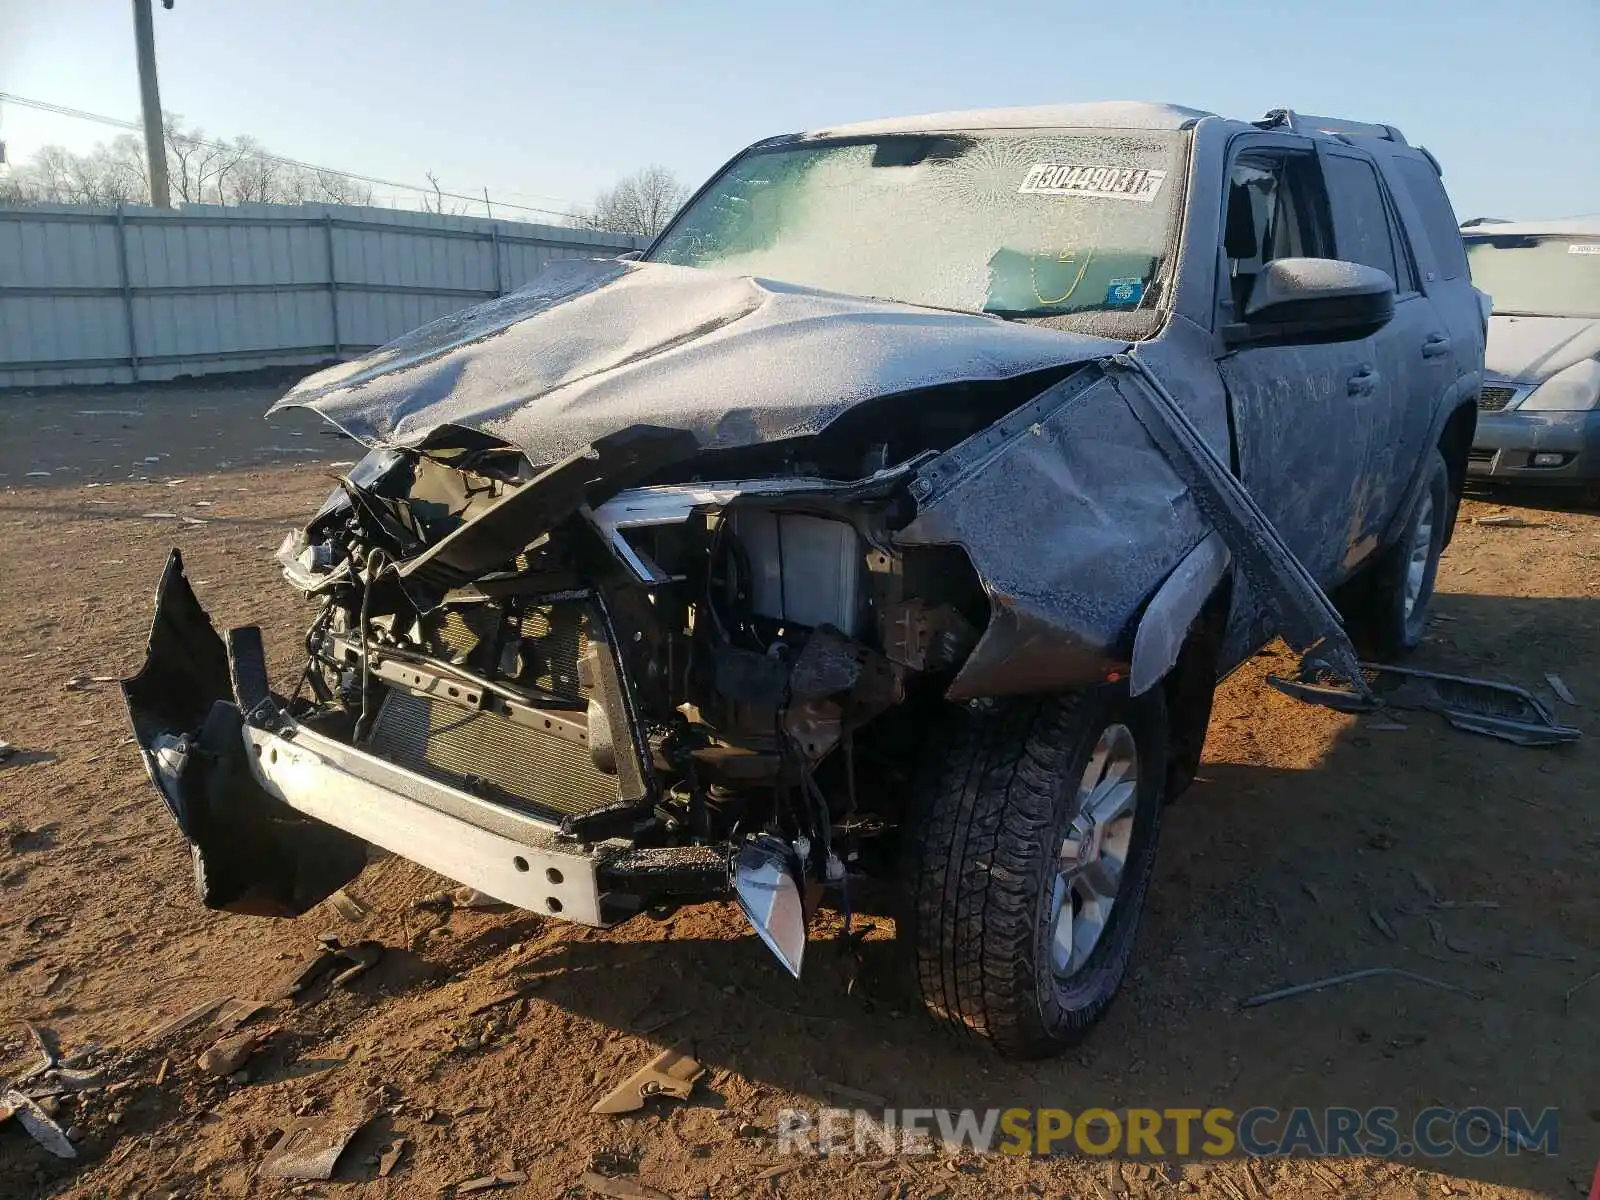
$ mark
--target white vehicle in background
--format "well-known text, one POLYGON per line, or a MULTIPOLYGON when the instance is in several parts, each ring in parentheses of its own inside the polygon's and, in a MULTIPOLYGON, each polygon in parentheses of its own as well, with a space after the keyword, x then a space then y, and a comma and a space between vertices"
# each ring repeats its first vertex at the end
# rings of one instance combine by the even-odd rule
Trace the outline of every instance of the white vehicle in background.
POLYGON ((1493 298, 1476 434, 1468 465, 1469 475, 1485 482, 1549 485, 1575 489, 1587 503, 1600 503, 1600 216, 1532 222, 1498 221, 1469 224, 1462 229, 1474 284, 1493 298))

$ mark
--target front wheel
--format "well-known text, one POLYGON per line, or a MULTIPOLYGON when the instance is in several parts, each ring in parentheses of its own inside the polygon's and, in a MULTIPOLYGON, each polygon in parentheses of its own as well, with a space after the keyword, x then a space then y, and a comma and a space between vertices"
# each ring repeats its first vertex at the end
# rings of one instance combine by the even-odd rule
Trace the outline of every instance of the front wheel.
POLYGON ((942 762, 922 782, 910 825, 911 913, 907 932, 924 1001, 931 1013, 1017 1057, 1044 1057, 1070 1048, 1105 1014, 1125 975, 1152 871, 1167 763, 1167 727, 1160 689, 1134 700, 1121 688, 1105 688, 1052 698, 1006 701, 987 711, 960 710, 942 762))
POLYGON ((1355 632, 1367 652, 1379 659, 1395 659, 1417 648, 1421 643, 1455 500, 1451 493, 1448 468, 1442 455, 1435 449, 1429 465, 1429 475, 1400 537, 1355 584, 1349 612, 1355 632))

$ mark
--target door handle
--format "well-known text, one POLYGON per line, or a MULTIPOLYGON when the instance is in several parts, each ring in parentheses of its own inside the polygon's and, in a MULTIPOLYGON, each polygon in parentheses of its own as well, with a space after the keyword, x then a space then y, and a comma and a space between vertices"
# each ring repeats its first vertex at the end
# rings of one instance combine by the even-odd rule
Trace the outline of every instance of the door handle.
POLYGON ((1422 354, 1424 358, 1436 358, 1448 353, 1451 347, 1451 340, 1448 336, 1434 332, 1426 338, 1422 345, 1422 354))
POLYGON ((1349 377, 1347 381, 1347 393, 1351 396, 1369 396, 1374 392, 1380 379, 1379 373, 1370 365, 1363 365, 1360 369, 1349 377))

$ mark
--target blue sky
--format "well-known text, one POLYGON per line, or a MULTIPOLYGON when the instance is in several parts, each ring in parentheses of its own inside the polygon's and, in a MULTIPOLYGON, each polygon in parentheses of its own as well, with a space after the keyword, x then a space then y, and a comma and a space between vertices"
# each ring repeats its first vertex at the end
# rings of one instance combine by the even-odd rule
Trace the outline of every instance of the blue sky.
MULTIPOLYGON (((447 189, 562 209, 639 166, 660 161, 696 184, 738 147, 767 134, 874 116, 979 106, 1132 98, 1166 100, 1253 119, 1272 106, 1393 123, 1439 155, 1459 215, 1551 216, 1600 211, 1600 69, 1600 4, 1595 0, 1524 0, 1511 6, 1475 0, 1239 0, 1235 2, 1020 0, 997 4, 855 0, 551 3, 529 0, 181 0, 170 13, 155 5, 163 104, 214 135, 251 134, 282 155, 417 184, 432 169, 447 189)), ((138 116, 129 0, 0 0, 0 90, 115 116, 138 116)), ((81 150, 118 132, 0 104, 0 131, 14 160, 53 140, 81 150)))

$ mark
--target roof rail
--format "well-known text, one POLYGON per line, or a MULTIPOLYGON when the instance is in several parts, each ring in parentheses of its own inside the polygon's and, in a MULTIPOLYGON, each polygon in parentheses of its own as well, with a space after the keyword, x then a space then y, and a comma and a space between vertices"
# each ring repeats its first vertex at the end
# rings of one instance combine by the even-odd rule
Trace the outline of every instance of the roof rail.
POLYGON ((1315 132, 1387 140, 1402 145, 1408 144, 1402 133, 1395 126, 1362 122, 1297 113, 1288 109, 1275 109, 1269 111, 1262 119, 1252 123, 1263 128, 1285 128, 1293 132, 1315 132))

